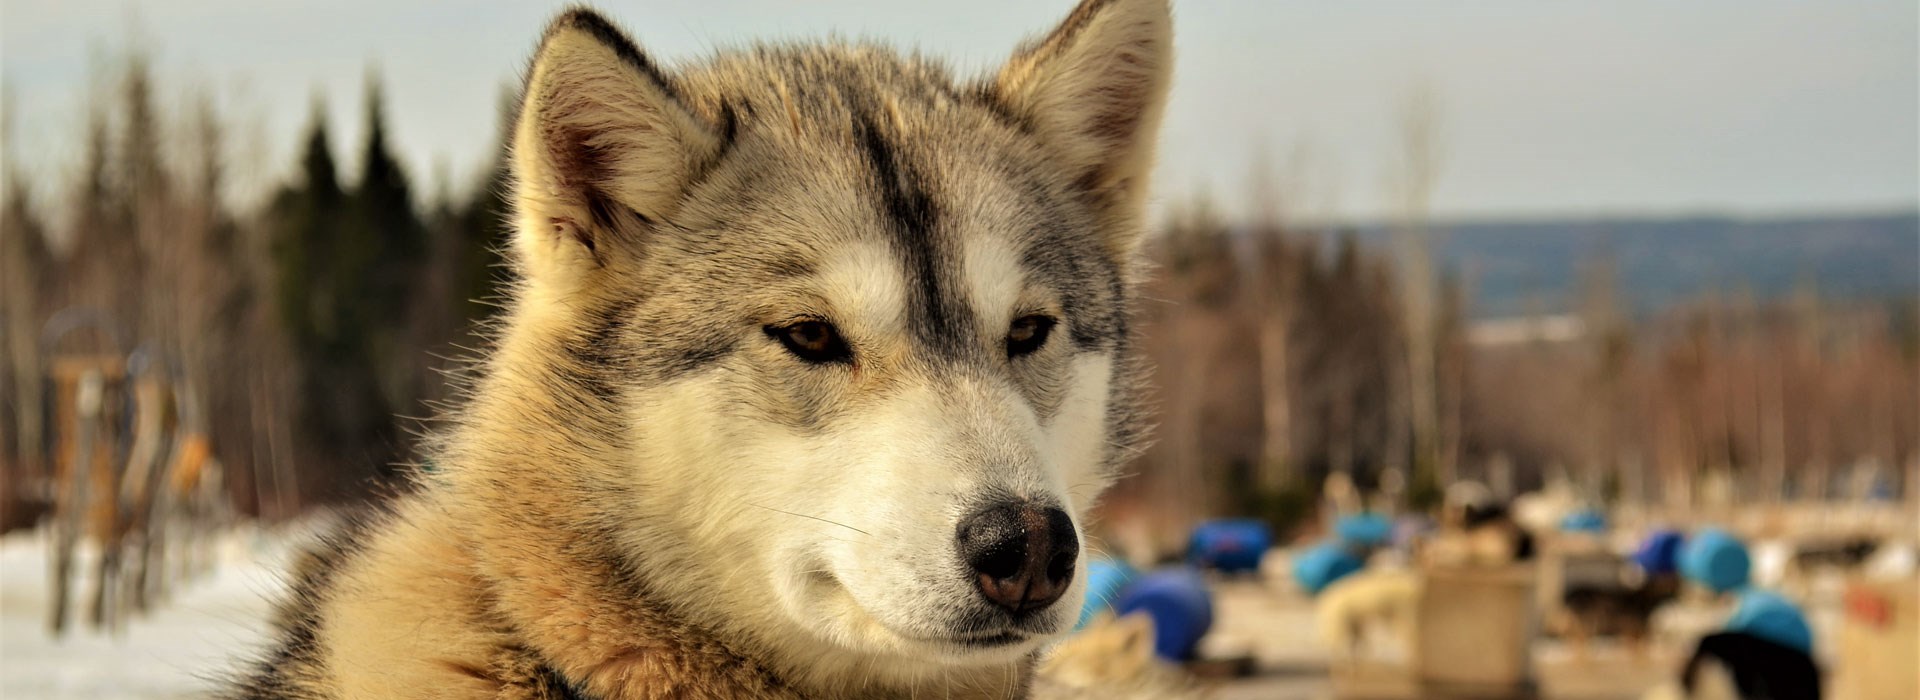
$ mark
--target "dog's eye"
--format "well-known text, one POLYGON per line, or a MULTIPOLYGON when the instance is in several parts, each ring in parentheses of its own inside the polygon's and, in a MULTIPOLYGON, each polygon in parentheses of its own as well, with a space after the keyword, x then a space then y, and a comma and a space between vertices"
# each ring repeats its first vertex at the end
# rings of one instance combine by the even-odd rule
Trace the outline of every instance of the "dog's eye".
POLYGON ((1043 346, 1056 322, 1053 318, 1042 315, 1028 315, 1017 319, 1011 324, 1006 340, 1007 351, 1009 358, 1015 358, 1033 353, 1043 346))
POLYGON ((767 334, 780 341, 787 350, 800 359, 813 363, 851 362, 851 352, 836 328, 832 324, 818 320, 803 320, 783 326, 769 326, 764 329, 767 334))

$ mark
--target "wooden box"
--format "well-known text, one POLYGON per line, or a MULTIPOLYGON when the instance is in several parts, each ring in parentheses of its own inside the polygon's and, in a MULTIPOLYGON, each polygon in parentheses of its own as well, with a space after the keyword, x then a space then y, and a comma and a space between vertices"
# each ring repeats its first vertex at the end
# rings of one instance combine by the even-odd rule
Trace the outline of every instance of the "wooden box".
POLYGON ((1530 698, 1536 695, 1531 647, 1539 626, 1535 602, 1536 570, 1529 562, 1502 567, 1484 568, 1435 568, 1427 570, 1419 607, 1414 674, 1423 697, 1530 698))

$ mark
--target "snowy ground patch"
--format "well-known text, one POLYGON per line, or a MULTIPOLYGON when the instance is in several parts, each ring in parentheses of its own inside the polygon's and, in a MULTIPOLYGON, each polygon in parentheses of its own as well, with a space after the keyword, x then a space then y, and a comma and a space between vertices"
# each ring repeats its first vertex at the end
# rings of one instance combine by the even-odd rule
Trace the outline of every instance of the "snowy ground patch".
MULTIPOLYGON (((207 697, 218 681, 245 659, 264 648, 271 602, 283 589, 278 574, 298 536, 248 528, 224 535, 216 545, 216 566, 202 578, 178 584, 171 599, 146 616, 135 616, 114 636, 81 624, 70 627, 63 639, 49 636, 47 622, 51 597, 49 539, 41 532, 21 532, 0 538, 0 699, 21 700, 84 698, 140 700, 207 697)), ((83 557, 79 569, 89 571, 92 563, 83 557)), ((91 589, 82 584, 76 589, 82 597, 91 589)))

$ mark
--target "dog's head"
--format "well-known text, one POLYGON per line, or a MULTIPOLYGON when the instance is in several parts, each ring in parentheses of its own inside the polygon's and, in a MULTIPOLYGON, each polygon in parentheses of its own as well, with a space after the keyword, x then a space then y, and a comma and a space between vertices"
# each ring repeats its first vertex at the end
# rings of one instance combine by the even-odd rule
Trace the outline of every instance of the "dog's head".
POLYGON ((592 465, 614 538, 643 565, 650 585, 691 614, 774 645, 805 645, 814 655, 903 668, 967 666, 1019 658, 1072 624, 1081 600, 1085 515, 1139 432, 1128 318, 1145 181, 1170 69, 1170 15, 1164 0, 1086 0, 1059 28, 1019 51, 998 73, 976 82, 954 82, 941 67, 868 45, 762 45, 669 73, 604 20, 585 10, 566 13, 549 28, 531 68, 512 140, 518 288, 505 343, 511 352, 540 355, 551 406, 592 444, 573 448, 592 465))

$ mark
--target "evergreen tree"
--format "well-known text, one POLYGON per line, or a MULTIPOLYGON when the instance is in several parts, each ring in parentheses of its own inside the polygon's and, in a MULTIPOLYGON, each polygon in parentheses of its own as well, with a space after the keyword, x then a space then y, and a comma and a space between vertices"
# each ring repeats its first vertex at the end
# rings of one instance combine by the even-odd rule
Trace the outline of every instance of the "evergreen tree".
POLYGON ((113 221, 120 237, 131 238, 132 245, 124 252, 131 261, 120 263, 114 281, 125 304, 119 310, 128 330, 140 338, 170 346, 176 329, 171 316, 178 301, 170 293, 177 285, 168 277, 179 274, 180 240, 174 240, 170 187, 163 161, 162 144, 165 129, 155 104, 151 67, 144 55, 136 53, 128 58, 121 86, 120 129, 117 170, 118 183, 123 193, 113 221))
MULTIPOLYGON (((377 81, 370 80, 367 95, 367 138, 363 150, 361 178, 352 203, 353 218, 340 237, 336 256, 342 304, 341 320, 349 350, 370 375, 368 409, 377 412, 368 422, 377 440, 389 443, 395 434, 392 412, 412 407, 419 398, 418 383, 412 379, 426 370, 421 339, 406 332, 412 315, 424 309, 413 299, 428 253, 428 231, 415 210, 409 179, 388 146, 383 97, 377 81)), ((394 455, 384 455, 382 465, 394 455)))
POLYGON ((300 367, 298 413, 302 447, 314 462, 333 467, 335 479, 348 480, 391 457, 382 450, 391 449, 390 413, 379 391, 371 340, 378 331, 379 298, 369 292, 377 276, 378 253, 349 196, 340 187, 324 120, 318 109, 302 158, 303 181, 282 190, 275 198, 272 210, 276 295, 286 333, 300 367))
POLYGON ((455 277, 454 293, 459 317, 465 321, 490 316, 502 277, 503 251, 508 242, 510 210, 506 198, 510 174, 504 143, 496 151, 496 157, 489 170, 485 181, 469 203, 458 215, 462 239, 455 277))
POLYGON ((320 352, 333 335, 328 260, 343 196, 332 157, 323 110, 317 105, 302 156, 300 181, 285 186, 273 197, 269 217, 272 222, 271 246, 275 270, 275 295, 283 326, 293 345, 310 355, 320 352))
POLYGON ((362 157, 363 170, 354 200, 359 227, 346 242, 354 254, 365 252, 369 257, 364 263, 370 273, 368 293, 359 296, 366 302, 365 317, 376 324, 385 325, 397 320, 393 315, 406 306, 393 302, 408 291, 409 284, 427 252, 426 230, 415 211, 409 179, 389 149, 384 114, 384 98, 377 83, 370 83, 368 91, 367 126, 368 134, 362 157))

